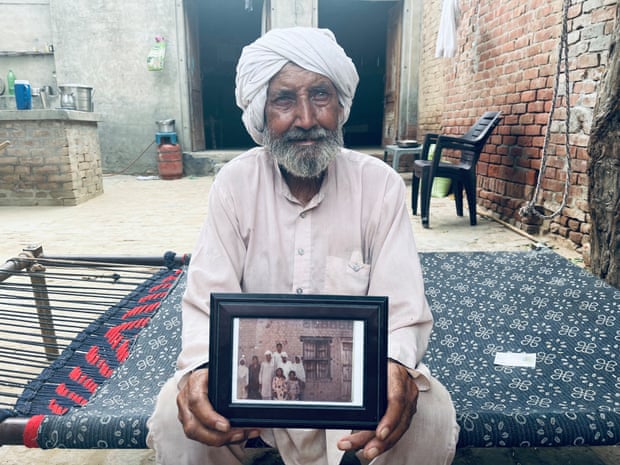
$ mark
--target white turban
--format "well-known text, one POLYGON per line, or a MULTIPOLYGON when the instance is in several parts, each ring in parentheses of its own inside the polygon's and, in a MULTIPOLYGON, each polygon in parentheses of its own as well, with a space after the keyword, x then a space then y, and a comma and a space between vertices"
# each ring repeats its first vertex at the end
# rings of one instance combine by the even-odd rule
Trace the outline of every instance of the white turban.
POLYGON ((249 133, 257 144, 263 144, 264 115, 268 83, 287 63, 291 62, 305 69, 328 77, 337 89, 339 102, 343 108, 342 125, 347 120, 359 78, 354 64, 337 42, 331 30, 305 27, 295 27, 271 30, 251 44, 243 48, 237 67, 235 96, 237 105, 243 110, 242 120, 249 133))

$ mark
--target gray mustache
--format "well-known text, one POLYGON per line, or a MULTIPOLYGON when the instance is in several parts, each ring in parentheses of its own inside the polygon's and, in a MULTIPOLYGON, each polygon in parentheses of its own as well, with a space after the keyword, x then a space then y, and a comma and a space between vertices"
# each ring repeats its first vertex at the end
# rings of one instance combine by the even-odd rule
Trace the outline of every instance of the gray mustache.
POLYGON ((315 128, 307 130, 295 128, 286 132, 283 136, 283 140, 290 141, 323 139, 327 137, 327 131, 323 129, 319 128, 315 128))

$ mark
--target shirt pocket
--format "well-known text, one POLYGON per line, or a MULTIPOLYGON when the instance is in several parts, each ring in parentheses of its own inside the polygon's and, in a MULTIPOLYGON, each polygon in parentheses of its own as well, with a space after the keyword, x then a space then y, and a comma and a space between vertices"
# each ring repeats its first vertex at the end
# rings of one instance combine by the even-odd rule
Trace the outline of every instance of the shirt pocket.
POLYGON ((328 256, 326 260, 325 281, 325 293, 332 294, 355 295, 366 295, 369 287, 370 265, 363 263, 361 253, 353 253, 349 260, 333 256, 328 256))

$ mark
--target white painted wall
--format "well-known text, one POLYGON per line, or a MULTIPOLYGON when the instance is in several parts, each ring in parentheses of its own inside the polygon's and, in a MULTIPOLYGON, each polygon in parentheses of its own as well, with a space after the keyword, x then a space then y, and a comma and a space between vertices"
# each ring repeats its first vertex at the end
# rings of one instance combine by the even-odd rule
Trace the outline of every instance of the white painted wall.
MULTIPOLYGON (((155 141, 156 120, 174 118, 182 150, 190 150, 190 125, 183 0, 0 0, 0 51, 23 51, 54 44, 54 55, 0 56, 0 77, 5 80, 9 67, 13 67, 18 79, 29 79, 33 87, 73 83, 93 86, 95 110, 101 117, 99 135, 104 172, 140 174, 157 172, 157 157, 155 141), (167 53, 164 71, 159 72, 147 71, 146 58, 157 34, 167 38, 167 53)), ((271 27, 317 24, 318 0, 272 0, 264 3, 271 27)), ((401 105, 402 123, 411 124, 416 121, 417 83, 417 56, 419 52, 415 47, 405 47, 402 55, 404 74, 401 105)), ((406 0, 404 39, 406 45, 419 33, 420 0, 406 0)))
MULTIPOLYGON (((44 85, 54 85, 54 56, 48 53, 48 46, 53 43, 52 38, 52 31, 49 10, 49 0, 0 0, 0 78, 6 84, 8 70, 13 69, 17 79, 29 80, 34 88, 44 85)), ((8 91, 4 91, 6 96, 8 91)))
POLYGON ((29 79, 33 87, 45 85, 80 84, 94 86, 95 112, 100 114, 99 134, 104 172, 119 172, 131 165, 127 173, 138 174, 157 171, 155 136, 157 129, 155 120, 175 118, 180 143, 190 138, 187 124, 186 93, 182 1, 167 0, 0 0, 0 76, 5 81, 9 67, 13 69, 18 79, 29 79), (156 35, 163 35, 167 40, 167 52, 164 71, 158 72, 147 71, 146 58, 156 35), (16 51, 32 51, 37 47, 44 51, 48 44, 53 44, 55 54, 10 56, 1 52, 16 51))
MULTIPOLYGON (((118 172, 129 166, 155 140, 156 120, 172 118, 176 120, 181 146, 184 138, 182 132, 184 116, 181 112, 179 60, 177 34, 177 2, 170 0, 50 0, 51 20, 54 40, 57 78, 58 84, 72 83, 90 85, 95 89, 94 100, 96 112, 102 115, 99 132, 104 172, 118 172), (147 56, 157 34, 167 39, 165 70, 158 72, 148 71, 146 64, 147 56)), ((128 173, 143 173, 148 170, 156 172, 156 147, 154 143, 138 161, 129 168, 128 173)))

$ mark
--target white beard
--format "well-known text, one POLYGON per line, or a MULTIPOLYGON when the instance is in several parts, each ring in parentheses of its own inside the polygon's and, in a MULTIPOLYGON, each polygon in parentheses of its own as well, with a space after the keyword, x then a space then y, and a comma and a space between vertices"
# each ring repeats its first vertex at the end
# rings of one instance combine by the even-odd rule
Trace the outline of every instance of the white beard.
POLYGON ((287 172, 297 177, 304 178, 318 178, 336 156, 343 146, 342 127, 334 131, 329 131, 322 128, 308 130, 292 129, 276 139, 268 128, 264 131, 264 147, 287 172), (296 140, 317 140, 316 144, 305 146, 295 145, 296 140))

